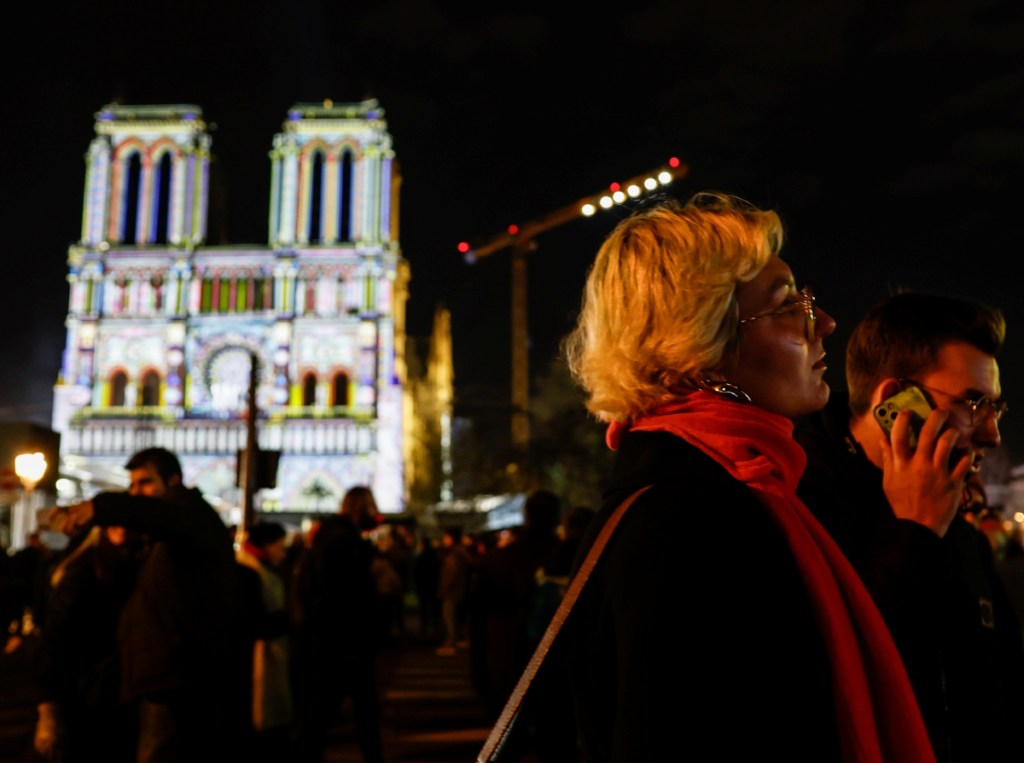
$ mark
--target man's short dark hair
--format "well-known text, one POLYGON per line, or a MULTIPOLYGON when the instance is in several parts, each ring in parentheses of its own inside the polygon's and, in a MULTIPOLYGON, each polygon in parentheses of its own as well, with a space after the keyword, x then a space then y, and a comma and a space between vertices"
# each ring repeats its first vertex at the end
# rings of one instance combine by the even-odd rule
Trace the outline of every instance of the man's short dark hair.
POLYGON ((523 508, 524 524, 530 530, 554 530, 558 525, 561 519, 561 501, 557 494, 547 489, 535 489, 527 495, 523 508))
POLYGON ((283 524, 275 522, 265 521, 254 523, 247 531, 247 539, 250 544, 258 548, 265 548, 271 544, 287 536, 287 532, 283 524))
POLYGON ((941 348, 953 342, 964 342, 993 357, 997 356, 1003 346, 1006 328, 1005 318, 1000 310, 975 300, 920 292, 905 291, 893 295, 876 304, 853 330, 846 349, 846 373, 850 408, 853 415, 862 415, 870 408, 872 392, 882 379, 910 377, 935 364, 941 348))
POLYGON ((151 465, 164 482, 169 484, 172 478, 176 476, 183 481, 183 474, 179 459, 174 453, 164 448, 154 447, 136 452, 126 464, 125 468, 129 471, 151 465))

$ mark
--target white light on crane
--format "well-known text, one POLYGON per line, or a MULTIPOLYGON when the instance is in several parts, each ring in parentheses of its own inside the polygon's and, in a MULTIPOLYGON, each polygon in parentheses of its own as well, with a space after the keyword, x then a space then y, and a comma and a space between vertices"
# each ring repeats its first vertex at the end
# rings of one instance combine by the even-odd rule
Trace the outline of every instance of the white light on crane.
POLYGON ((593 204, 588 202, 581 207, 581 214, 586 217, 591 217, 596 213, 597 209, 593 204))
POLYGON ((666 185, 672 182, 673 178, 673 174, 665 170, 660 172, 658 176, 658 180, 662 185, 666 185))
POLYGON ((636 198, 642 193, 641 188, 635 184, 631 184, 627 187, 626 192, 630 198, 636 198))
POLYGON ((599 201, 600 206, 604 209, 610 209, 614 203, 611 197, 607 196, 603 196, 599 201))

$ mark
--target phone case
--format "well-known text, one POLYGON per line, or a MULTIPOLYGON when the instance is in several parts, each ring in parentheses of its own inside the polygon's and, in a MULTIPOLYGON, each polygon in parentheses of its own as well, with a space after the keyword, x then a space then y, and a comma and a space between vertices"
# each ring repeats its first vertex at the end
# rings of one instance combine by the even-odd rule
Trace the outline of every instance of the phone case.
POLYGON ((910 446, 916 446, 918 436, 925 420, 932 411, 932 407, 920 389, 915 386, 911 386, 882 402, 874 411, 874 416, 888 436, 899 411, 908 408, 915 414, 911 420, 910 446))

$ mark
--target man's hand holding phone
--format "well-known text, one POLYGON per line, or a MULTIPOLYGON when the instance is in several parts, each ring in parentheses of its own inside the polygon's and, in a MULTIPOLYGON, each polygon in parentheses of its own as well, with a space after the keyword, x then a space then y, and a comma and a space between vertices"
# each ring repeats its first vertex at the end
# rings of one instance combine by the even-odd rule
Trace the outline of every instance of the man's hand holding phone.
MULTIPOLYGON (((883 465, 883 489, 897 517, 922 524, 940 536, 944 536, 957 512, 962 495, 964 480, 971 466, 971 454, 964 454, 954 460, 955 446, 959 438, 959 431, 946 427, 950 412, 944 409, 932 410, 917 428, 913 420, 921 414, 904 406, 891 417, 891 427, 886 436, 880 433, 883 465)), ((879 421, 884 433, 886 427, 879 421)))

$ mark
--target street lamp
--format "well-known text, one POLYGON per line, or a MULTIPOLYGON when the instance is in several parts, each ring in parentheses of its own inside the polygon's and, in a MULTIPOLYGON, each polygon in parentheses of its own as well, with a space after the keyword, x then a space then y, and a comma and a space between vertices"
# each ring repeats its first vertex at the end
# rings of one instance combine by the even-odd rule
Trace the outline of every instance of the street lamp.
POLYGON ((15 508, 12 524, 12 548, 19 549, 25 546, 29 533, 35 529, 34 517, 32 513, 34 497, 33 490, 45 474, 47 467, 47 462, 42 451, 17 455, 15 459, 15 472, 21 481, 24 491, 22 499, 15 508))

